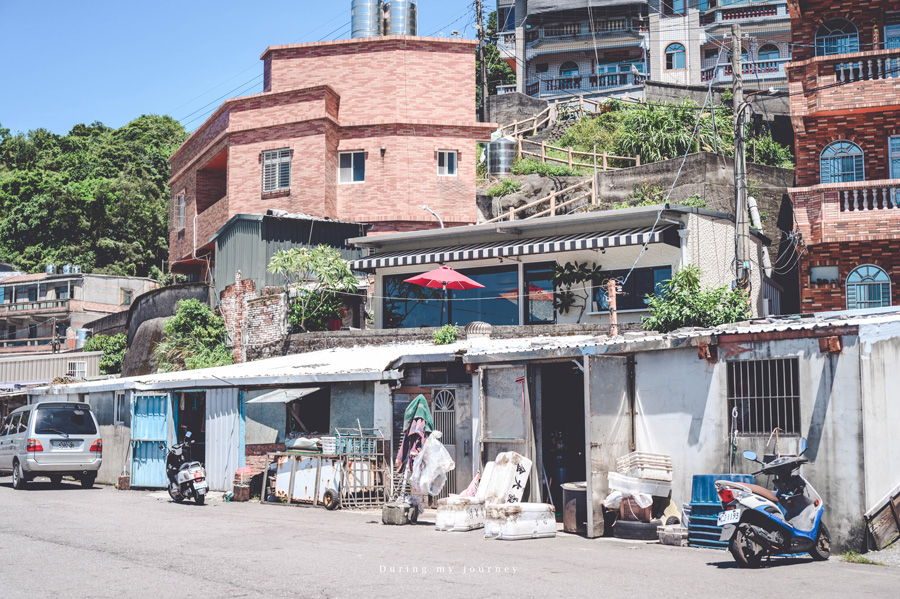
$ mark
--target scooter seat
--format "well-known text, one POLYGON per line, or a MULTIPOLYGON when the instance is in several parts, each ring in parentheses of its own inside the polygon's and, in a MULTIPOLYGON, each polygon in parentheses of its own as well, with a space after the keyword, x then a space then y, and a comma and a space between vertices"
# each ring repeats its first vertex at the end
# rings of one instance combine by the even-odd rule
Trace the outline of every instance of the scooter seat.
POLYGON ((778 505, 778 498, 773 492, 766 488, 759 485, 754 484, 750 483, 741 483, 741 485, 745 487, 753 493, 759 495, 764 498, 778 505))

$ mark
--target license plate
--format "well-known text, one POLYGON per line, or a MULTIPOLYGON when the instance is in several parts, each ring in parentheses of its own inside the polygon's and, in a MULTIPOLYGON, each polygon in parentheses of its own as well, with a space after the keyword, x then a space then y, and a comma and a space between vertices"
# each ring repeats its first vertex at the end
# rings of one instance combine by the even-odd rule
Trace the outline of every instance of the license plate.
POLYGON ((207 483, 204 481, 195 481, 194 484, 194 488, 198 490, 201 489, 207 489, 208 487, 207 483))
POLYGON ((63 449, 72 449, 76 448, 76 442, 72 441, 59 441, 56 443, 56 447, 63 449))
POLYGON ((719 513, 717 519, 717 523, 720 527, 726 524, 731 524, 738 523, 740 520, 741 509, 732 509, 734 510, 729 510, 719 513))

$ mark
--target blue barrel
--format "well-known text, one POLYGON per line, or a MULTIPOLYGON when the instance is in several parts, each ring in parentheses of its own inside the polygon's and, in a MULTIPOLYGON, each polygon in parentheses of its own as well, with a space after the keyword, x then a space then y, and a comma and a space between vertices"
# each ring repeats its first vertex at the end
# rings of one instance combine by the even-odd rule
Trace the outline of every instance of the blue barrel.
POLYGON ((720 501, 715 488, 715 481, 722 480, 743 483, 754 483, 754 476, 746 474, 708 474, 704 475, 694 475, 692 483, 692 494, 690 515, 688 521, 689 546, 722 549, 727 549, 727 543, 719 541, 722 529, 717 523, 718 514, 723 511, 720 501))

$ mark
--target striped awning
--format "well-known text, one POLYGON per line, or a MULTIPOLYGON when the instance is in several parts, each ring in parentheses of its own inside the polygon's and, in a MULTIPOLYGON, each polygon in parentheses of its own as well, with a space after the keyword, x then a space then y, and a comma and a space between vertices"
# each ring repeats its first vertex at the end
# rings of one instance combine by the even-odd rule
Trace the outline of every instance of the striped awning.
POLYGON ((504 257, 554 253, 665 242, 670 242, 677 246, 677 237, 674 233, 676 226, 668 225, 654 229, 647 227, 546 237, 494 242, 468 245, 381 253, 351 262, 352 269, 362 271, 388 267, 466 261, 504 257))

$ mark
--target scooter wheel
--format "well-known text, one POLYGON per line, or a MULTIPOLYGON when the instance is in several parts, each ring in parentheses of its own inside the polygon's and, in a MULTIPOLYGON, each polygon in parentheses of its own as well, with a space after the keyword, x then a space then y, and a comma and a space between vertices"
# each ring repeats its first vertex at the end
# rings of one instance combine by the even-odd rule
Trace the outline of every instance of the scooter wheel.
POLYGON ((742 568, 758 568, 761 563, 763 555, 762 547, 747 537, 744 528, 738 527, 729 545, 729 549, 736 563, 742 568))
POLYGON ((194 500, 195 500, 196 505, 200 506, 204 505, 205 501, 205 495, 201 494, 197 493, 199 494, 195 494, 194 500))
POLYGON ((167 489, 169 494, 173 501, 177 503, 181 503, 184 499, 184 497, 179 494, 178 494, 172 490, 171 486, 170 485, 167 489))
POLYGON ((830 534, 824 522, 821 522, 819 528, 816 539, 816 542, 813 548, 809 553, 813 560, 820 561, 825 561, 830 557, 831 549, 831 541, 830 534))
POLYGON ((340 504, 340 499, 337 493, 333 490, 330 489, 325 492, 323 500, 324 505, 326 509, 330 511, 334 510, 338 508, 340 504))

